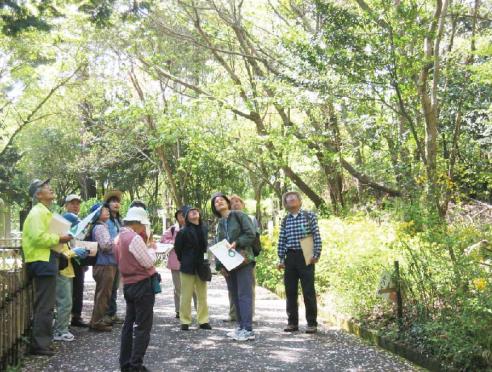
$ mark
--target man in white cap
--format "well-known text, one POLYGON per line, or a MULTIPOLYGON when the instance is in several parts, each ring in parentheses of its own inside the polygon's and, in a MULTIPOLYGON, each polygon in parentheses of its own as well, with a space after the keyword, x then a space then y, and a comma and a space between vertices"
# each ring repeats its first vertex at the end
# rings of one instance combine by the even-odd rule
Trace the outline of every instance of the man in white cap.
MULTIPOLYGON (((71 326, 80 327, 88 327, 88 323, 83 320, 81 314, 82 314, 85 273, 87 270, 87 266, 80 265, 77 261, 73 261, 73 268, 75 276, 73 279, 72 303, 71 316, 71 326)), ((75 194, 70 194, 65 199, 65 208, 66 212, 62 216, 72 223, 72 227, 76 226, 80 221, 79 214, 82 200, 80 196, 75 194)))
POLYGON ((58 271, 58 254, 52 250, 57 246, 68 242, 73 238, 69 235, 60 235, 49 232, 49 225, 53 215, 49 209, 55 197, 54 193, 49 184, 49 179, 43 181, 36 179, 29 185, 29 195, 32 199, 34 205, 27 216, 23 226, 22 247, 28 271, 33 279, 35 292, 34 297, 31 354, 50 356, 54 354, 51 345, 53 337, 52 325, 56 294, 56 279, 58 271))
POLYGON ((142 363, 150 340, 150 336, 153 320, 153 309, 155 298, 154 285, 160 280, 154 266, 156 255, 154 250, 148 248, 140 235, 146 230, 146 226, 150 225, 147 212, 142 207, 131 207, 123 220, 124 224, 115 242, 115 256, 124 286, 123 290, 126 303, 126 314, 121 336, 121 344, 119 362, 122 371, 148 371, 142 363))

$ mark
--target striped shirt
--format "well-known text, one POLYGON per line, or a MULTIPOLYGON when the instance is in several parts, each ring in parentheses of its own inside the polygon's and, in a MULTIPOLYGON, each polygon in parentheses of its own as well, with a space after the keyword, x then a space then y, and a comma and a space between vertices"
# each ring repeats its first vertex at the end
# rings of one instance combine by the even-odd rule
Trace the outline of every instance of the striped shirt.
POLYGON ((318 226, 316 215, 312 212, 301 210, 295 215, 289 213, 282 222, 278 244, 278 254, 280 262, 284 262, 286 254, 288 250, 301 250, 300 240, 308 235, 312 235, 314 244, 313 257, 318 258, 320 257, 322 247, 322 243, 318 226))

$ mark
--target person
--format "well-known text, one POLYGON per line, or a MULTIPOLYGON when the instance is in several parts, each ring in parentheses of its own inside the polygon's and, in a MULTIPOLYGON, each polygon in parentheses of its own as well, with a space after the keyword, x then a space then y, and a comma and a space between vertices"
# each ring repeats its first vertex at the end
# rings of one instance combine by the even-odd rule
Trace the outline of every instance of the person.
POLYGON ((231 206, 230 201, 227 196, 221 193, 215 193, 211 199, 211 208, 214 215, 220 219, 218 224, 217 233, 217 241, 221 241, 226 238, 230 245, 230 249, 244 257, 244 262, 237 268, 229 272, 217 261, 217 268, 226 279, 228 289, 234 302, 236 309, 238 328, 233 331, 228 333, 228 336, 238 341, 255 340, 255 334, 252 328, 252 304, 253 268, 255 264, 255 259, 252 248, 255 237, 255 232, 249 217, 244 213, 240 211, 231 211, 231 206))
MULTIPOLYGON (((88 323, 82 319, 82 315, 85 272, 88 270, 87 266, 80 265, 78 260, 72 260, 74 275, 72 282, 72 299, 71 322, 71 326, 78 327, 88 327, 88 323)), ((81 196, 74 194, 70 194, 65 199, 65 212, 62 216, 72 224, 72 228, 80 222, 79 216, 81 203, 81 196)))
POLYGON ((185 227, 180 230, 177 234, 174 245, 174 249, 180 264, 180 281, 181 285, 180 302, 180 314, 181 330, 188 331, 192 320, 191 313, 191 302, 194 291, 197 297, 197 319, 200 329, 208 330, 212 329, 209 323, 209 318, 207 300, 207 282, 200 279, 198 272, 199 268, 204 262, 204 256, 207 252, 208 242, 208 231, 206 225, 202 222, 199 210, 196 208, 186 206, 182 208, 182 212, 185 218, 185 227))
POLYGON ((93 277, 96 283, 96 287, 94 297, 94 306, 90 323, 90 329, 94 331, 103 332, 108 332, 112 330, 112 323, 106 319, 105 315, 107 312, 110 300, 115 276, 117 269, 113 251, 114 246, 114 242, 110 234, 107 222, 110 218, 109 205, 105 204, 102 205, 96 204, 91 209, 91 213, 97 210, 99 210, 94 217, 94 224, 91 234, 91 239, 98 243, 98 252, 95 265, 93 267, 93 277))
POLYGON ((31 354, 50 356, 54 354, 51 345, 53 337, 53 313, 56 296, 56 277, 58 270, 57 250, 60 244, 66 244, 73 238, 69 235, 60 235, 49 232, 49 225, 53 215, 49 209, 55 197, 49 184, 50 180, 43 180, 36 179, 31 182, 28 191, 29 195, 32 199, 33 207, 28 214, 23 224, 22 247, 28 273, 32 277, 34 286, 33 315, 31 349, 31 354))
POLYGON ((141 235, 150 224, 147 213, 142 207, 133 207, 128 210, 127 214, 123 220, 124 224, 115 242, 115 256, 123 282, 123 291, 126 304, 126 313, 122 330, 119 360, 121 371, 148 371, 143 364, 143 360, 150 340, 150 334, 153 322, 153 308, 155 300, 155 294, 152 282, 157 276, 155 267, 156 255, 154 250, 147 247, 141 235))
MULTIPOLYGON (((244 211, 245 208, 245 204, 241 197, 233 193, 229 198, 231 205, 231 210, 244 211)), ((230 295, 229 296, 229 301, 230 305, 229 310, 229 317, 227 321, 236 321, 236 311, 234 303, 230 295)), ((255 313, 255 299, 256 277, 256 266, 253 269, 253 284, 252 307, 252 315, 254 319, 255 313)), ((256 233, 259 234, 260 230, 259 224, 255 216, 249 215, 249 217, 252 223, 256 233)))
POLYGON ((320 257, 322 246, 316 215, 314 213, 303 210, 301 195, 297 192, 291 191, 284 194, 282 199, 284 205, 288 212, 282 223, 278 241, 278 255, 279 259, 278 266, 278 270, 284 270, 284 281, 286 297, 286 307, 288 318, 288 324, 284 330, 286 332, 293 332, 298 331, 298 324, 299 320, 298 311, 298 284, 300 279, 306 312, 307 328, 305 333, 316 333, 317 329, 317 304, 315 288, 315 265, 318 261, 320 257), (307 265, 300 244, 300 240, 310 234, 312 235, 314 244, 313 252, 313 256, 310 260, 309 266, 307 265))
MULTIPOLYGON (((178 259, 174 248, 168 253, 167 267, 171 272, 174 291, 175 318, 179 319, 180 317, 179 311, 180 307, 180 294, 181 290, 180 273, 180 263, 178 259)), ((176 218, 177 223, 167 229, 161 238, 160 242, 166 244, 172 244, 174 245, 176 237, 179 231, 185 224, 185 220, 184 215, 182 209, 178 209, 175 213, 174 217, 176 218)), ((196 303, 197 303, 196 294, 197 293, 193 292, 193 301, 195 309, 197 308, 196 303)))
MULTIPOLYGON (((118 234, 122 224, 119 211, 121 207, 122 192, 118 190, 110 190, 104 195, 103 199, 109 206, 110 218, 107 222, 108 227, 111 238, 114 240, 118 234)), ((124 322, 117 316, 117 296, 120 280, 120 275, 117 269, 114 279, 111 295, 109 306, 106 314, 105 321, 112 324, 120 324, 124 322)))
POLYGON ((70 317, 72 308, 72 302, 73 280, 75 276, 72 260, 76 260, 75 257, 84 258, 88 255, 85 248, 79 247, 70 248, 69 244, 64 244, 60 253, 60 260, 64 255, 66 262, 66 267, 59 271, 56 280, 56 317, 54 327, 54 332, 53 341, 64 341, 71 342, 76 338, 74 336, 69 330, 70 317))
POLYGON ((136 207, 140 207, 147 211, 147 207, 145 203, 141 200, 135 199, 130 204, 129 208, 136 207))

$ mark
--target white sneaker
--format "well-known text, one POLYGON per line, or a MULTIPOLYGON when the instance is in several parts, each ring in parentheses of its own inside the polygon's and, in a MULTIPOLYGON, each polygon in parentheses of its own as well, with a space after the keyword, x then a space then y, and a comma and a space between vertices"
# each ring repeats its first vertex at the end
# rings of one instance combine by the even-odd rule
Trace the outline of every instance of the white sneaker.
POLYGON ((64 341, 69 342, 74 341, 75 338, 74 335, 69 332, 65 332, 67 333, 56 333, 53 338, 56 341, 64 341))
POLYGON ((240 330, 236 335, 234 335, 233 339, 237 341, 244 341, 253 340, 255 339, 255 335, 253 331, 249 331, 242 329, 244 330, 240 330))
POLYGON ((228 337, 233 338, 242 330, 239 328, 234 329, 236 330, 231 331, 226 334, 227 336, 228 337))

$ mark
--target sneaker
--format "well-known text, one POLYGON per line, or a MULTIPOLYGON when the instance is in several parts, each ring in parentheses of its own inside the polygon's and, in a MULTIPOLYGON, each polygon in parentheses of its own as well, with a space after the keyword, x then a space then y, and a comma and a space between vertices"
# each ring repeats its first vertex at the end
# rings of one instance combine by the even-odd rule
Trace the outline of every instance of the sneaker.
POLYGON ((234 340, 239 341, 244 341, 253 340, 255 339, 255 335, 253 331, 249 331, 242 329, 244 330, 240 330, 233 338, 234 340))
POLYGON ((237 334, 242 330, 239 327, 237 328, 236 329, 231 331, 226 334, 228 336, 226 337, 234 338, 236 334, 237 334))
POLYGON ((186 331, 190 330, 189 329, 189 325, 187 324, 181 324, 181 330, 186 331))
POLYGON ((64 341, 69 342, 74 341, 75 338, 74 335, 69 332, 64 332, 66 333, 56 333, 53 338, 55 342, 56 341, 64 341))
POLYGON ((43 356, 47 356, 49 357, 54 355, 55 353, 54 351, 50 349, 45 349, 42 348, 38 349, 31 349, 30 354, 33 355, 43 356))
POLYGON ((81 318, 72 318, 71 322, 71 326, 77 327, 86 328, 90 325, 81 318))
POLYGON ((175 318, 178 319, 180 318, 180 316, 179 312, 176 312, 175 318))
POLYGON ((309 334, 313 334, 317 333, 317 326, 308 326, 306 329, 305 333, 309 334))
POLYGON ((297 329, 299 329, 297 325, 288 324, 284 329, 284 332, 295 332, 299 330, 297 329))
POLYGON ((202 323, 204 324, 200 324, 199 327, 200 329, 207 330, 211 330, 212 328, 209 323, 202 323))
POLYGON ((112 331, 112 327, 107 325, 103 323, 98 323, 96 324, 88 326, 90 331, 99 332, 110 332, 112 331))
POLYGON ((111 316, 107 315, 104 315, 104 316, 100 322, 107 326, 111 326, 113 325, 113 321, 111 316))

